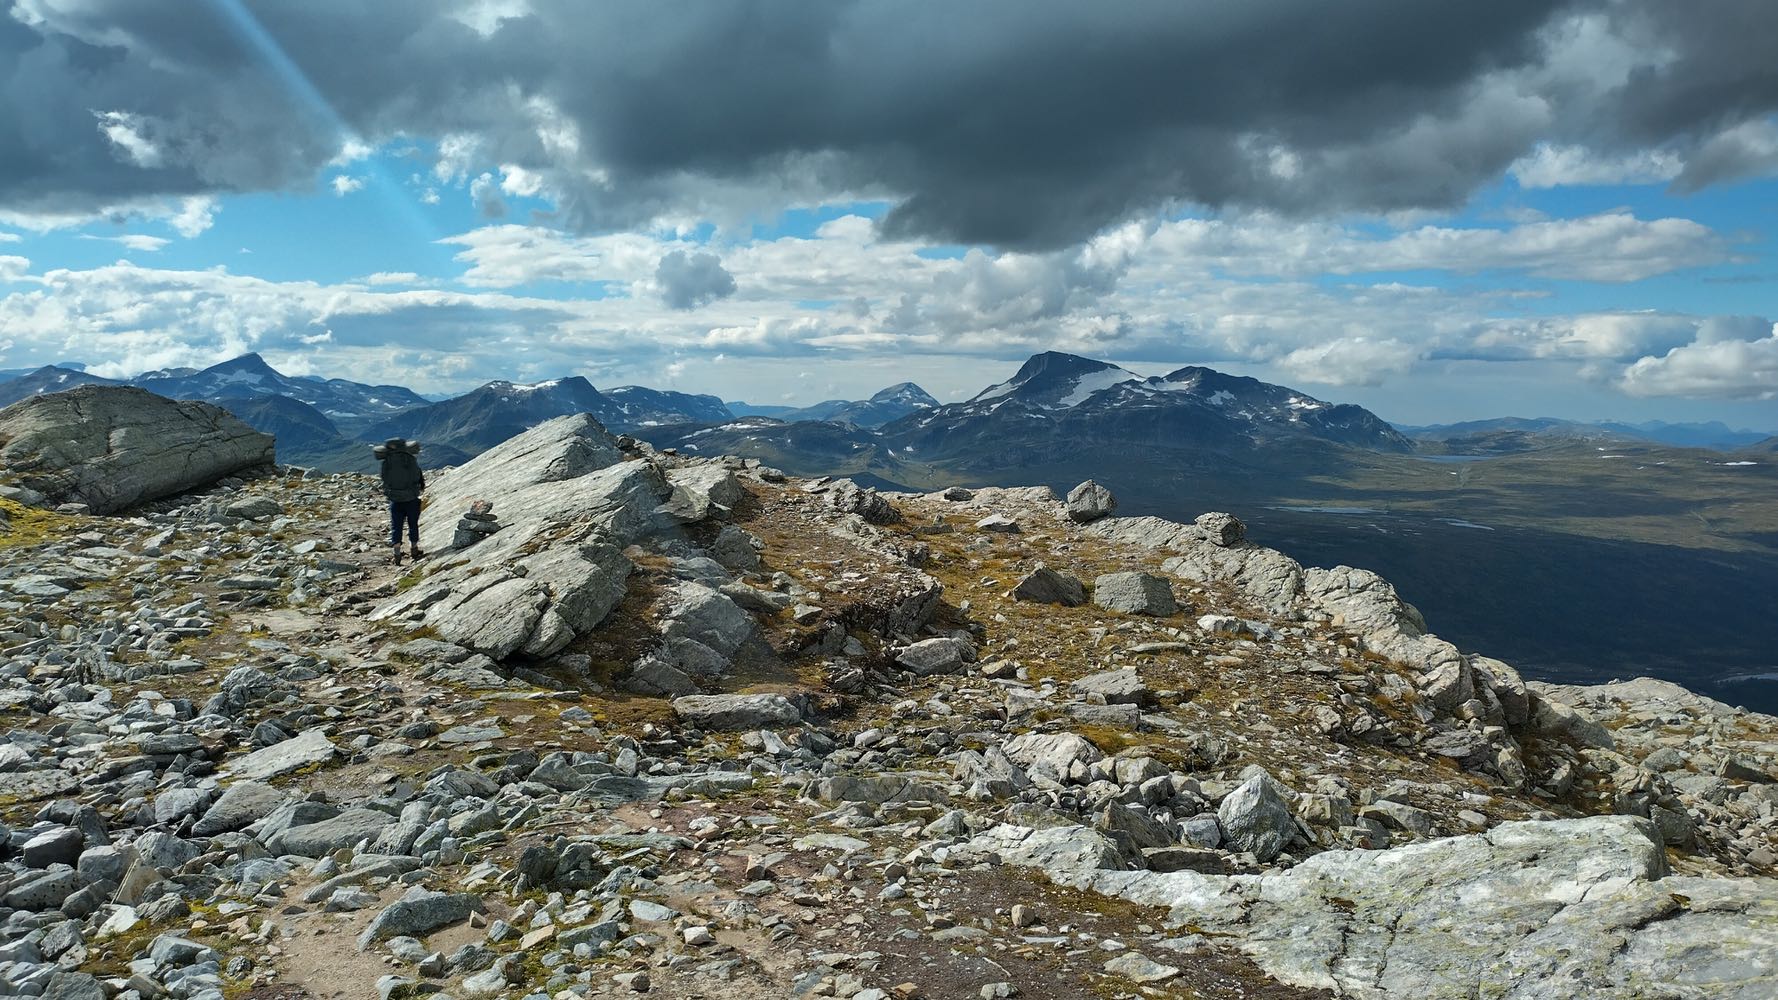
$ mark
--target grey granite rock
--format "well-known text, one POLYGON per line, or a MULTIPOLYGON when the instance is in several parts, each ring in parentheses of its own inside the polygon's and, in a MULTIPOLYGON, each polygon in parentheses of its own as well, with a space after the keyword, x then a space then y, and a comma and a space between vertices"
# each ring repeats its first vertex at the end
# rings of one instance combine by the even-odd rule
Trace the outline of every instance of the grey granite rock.
POLYGON ((354 808, 317 823, 289 828, 268 839, 267 848, 275 853, 317 858, 325 856, 341 848, 354 846, 361 841, 376 842, 384 828, 395 822, 396 818, 388 813, 372 809, 354 808))
POLYGON ((1065 510, 1068 517, 1078 523, 1092 522, 1109 516, 1115 512, 1118 503, 1110 491, 1092 480, 1086 480, 1070 491, 1065 502, 1065 510))
POLYGON ((444 927, 467 920, 471 914, 485 909, 481 897, 472 893, 442 893, 415 887, 394 903, 382 910, 357 938, 358 949, 362 951, 377 942, 396 936, 422 937, 444 927))
POLYGON ((677 698, 672 703, 673 712, 683 722, 701 729, 725 731, 780 727, 795 724, 801 720, 801 713, 797 706, 780 694, 724 695, 694 695, 677 698))
POLYGON ((1298 833, 1290 809, 1278 792, 1275 781, 1266 775, 1254 775, 1226 796, 1218 806, 1217 813, 1226 844, 1236 850, 1251 852, 1262 861, 1270 861, 1282 852, 1298 833))
POLYGON ((320 729, 305 732, 291 739, 253 752, 227 762, 225 767, 229 775, 238 780, 263 781, 286 774, 307 766, 331 761, 339 754, 338 749, 320 729))
POLYGON ((1029 602, 1055 604, 1070 607, 1086 604, 1086 594, 1084 586, 1078 578, 1045 567, 1039 566, 1020 581, 1011 592, 1014 599, 1029 602))
POLYGON ((80 503, 101 514, 202 487, 239 472, 270 468, 274 457, 272 437, 256 431, 221 408, 208 403, 170 400, 131 386, 88 386, 30 397, 0 411, 0 464, 18 484, 42 494, 46 504, 80 503))
POLYGON ((1124 613, 1163 617, 1171 616, 1180 610, 1167 580, 1147 573, 1131 571, 1099 575, 1094 582, 1093 602, 1103 608, 1124 613))

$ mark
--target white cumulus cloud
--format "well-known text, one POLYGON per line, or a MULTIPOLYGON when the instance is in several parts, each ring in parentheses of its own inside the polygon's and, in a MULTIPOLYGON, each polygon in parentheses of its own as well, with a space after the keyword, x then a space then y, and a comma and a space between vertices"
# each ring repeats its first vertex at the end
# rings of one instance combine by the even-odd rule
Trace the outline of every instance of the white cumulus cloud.
POLYGON ((1616 385, 1628 395, 1640 397, 1676 397, 1765 400, 1778 399, 1778 327, 1766 337, 1755 340, 1726 339, 1697 341, 1673 348, 1662 355, 1642 358, 1625 368, 1616 385))
POLYGON ((1373 386, 1382 384, 1388 376, 1406 372, 1419 356, 1420 350, 1415 345, 1395 339, 1376 340, 1360 336, 1339 339, 1294 350, 1279 359, 1278 366, 1301 381, 1340 386, 1373 386))

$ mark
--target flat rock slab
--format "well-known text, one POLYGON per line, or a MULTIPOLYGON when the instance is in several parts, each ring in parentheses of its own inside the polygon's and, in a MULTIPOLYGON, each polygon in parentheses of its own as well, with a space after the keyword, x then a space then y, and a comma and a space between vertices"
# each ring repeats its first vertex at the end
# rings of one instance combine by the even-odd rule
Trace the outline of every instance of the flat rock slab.
POLYGON ((461 725, 445 731, 437 737, 440 743, 449 745, 481 742, 499 739, 506 735, 498 725, 461 725))
POLYGON ((729 731, 779 727, 793 725, 801 721, 802 715, 796 705, 781 695, 769 694, 744 695, 727 694, 723 695, 695 695, 678 698, 671 702, 674 712, 681 722, 703 729, 719 731, 729 731))
POLYGON ((228 774, 236 779, 262 781, 284 775, 310 765, 329 762, 339 755, 339 750, 320 729, 314 729, 290 739, 248 754, 227 764, 228 774))
POLYGON ((239 781, 225 789, 194 826, 192 832, 198 836, 211 836, 240 829, 268 815, 285 800, 284 793, 268 785, 253 781, 239 781))
POLYGON ((416 887, 399 900, 380 912, 357 938, 357 947, 362 952, 374 944, 392 937, 403 936, 419 938, 445 927, 467 920, 471 914, 484 909, 480 895, 469 893, 445 894, 416 887))
POLYGON ((367 808, 353 808, 321 822, 290 828, 272 838, 266 846, 275 853, 319 858, 366 840, 374 842, 383 829, 395 822, 395 817, 387 813, 367 808))
POLYGON ((25 802, 65 795, 79 788, 82 783, 77 776, 58 769, 0 774, 0 799, 21 802, 25 802))
POLYGON ((1108 871, 1064 855, 1033 856, 1011 846, 1052 831, 994 827, 962 847, 963 854, 992 849, 1010 864, 1043 866, 1055 882, 1165 908, 1209 933, 1223 933, 1272 977, 1291 985, 1331 990, 1342 996, 1472 1000, 1480 983, 1494 1000, 1544 1000, 1580 996, 1621 1000, 1654 996, 1770 998, 1778 981, 1778 880, 1668 876, 1659 836, 1647 819, 1613 816, 1566 820, 1509 822, 1480 834, 1435 840, 1383 851, 1325 851, 1288 870, 1258 875, 1108 871))
POLYGON ((832 833, 812 833, 796 839, 792 845, 799 850, 814 850, 837 851, 844 854, 849 854, 866 850, 871 846, 868 842, 858 838, 832 833))

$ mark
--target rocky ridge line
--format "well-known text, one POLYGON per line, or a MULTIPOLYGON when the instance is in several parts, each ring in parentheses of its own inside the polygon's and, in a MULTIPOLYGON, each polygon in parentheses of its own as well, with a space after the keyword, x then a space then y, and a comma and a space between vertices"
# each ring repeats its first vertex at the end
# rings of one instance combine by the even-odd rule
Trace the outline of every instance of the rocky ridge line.
POLYGON ((883 495, 843 481, 792 481, 754 462, 691 459, 607 435, 587 418, 560 418, 435 478, 425 542, 436 554, 414 571, 381 565, 380 506, 370 481, 352 476, 238 481, 118 520, 54 514, 47 540, 23 539, 0 569, 3 741, 0 746, 0 992, 59 997, 208 997, 275 986, 367 996, 843 996, 1474 996, 1771 995, 1778 943, 1772 871, 1775 720, 1646 684, 1573 691, 1518 684, 1509 667, 1440 644, 1383 582, 1354 570, 1312 571, 1246 541, 1235 518, 1111 519, 1105 495, 1072 513, 1046 489, 883 495), (466 511, 492 515, 499 527, 451 548, 466 511))

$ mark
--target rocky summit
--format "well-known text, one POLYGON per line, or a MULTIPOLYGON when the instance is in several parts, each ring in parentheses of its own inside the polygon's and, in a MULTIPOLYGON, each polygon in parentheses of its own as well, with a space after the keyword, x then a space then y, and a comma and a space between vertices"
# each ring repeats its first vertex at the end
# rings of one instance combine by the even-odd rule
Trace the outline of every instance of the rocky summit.
POLYGON ((1117 515, 1111 491, 1090 483, 1065 500, 1046 488, 887 493, 847 480, 796 480, 752 460, 695 458, 610 434, 586 413, 549 419, 451 469, 431 469, 418 563, 388 563, 385 509, 374 478, 265 468, 271 447, 200 404, 94 409, 128 388, 37 396, 1 414, 0 564, 0 995, 85 1000, 347 997, 1030 998, 1770 998, 1778 989, 1778 722, 1654 681, 1576 688, 1529 682, 1507 663, 1444 641, 1389 582, 1360 568, 1312 568, 1260 543, 1228 512, 1183 522, 1117 515))

